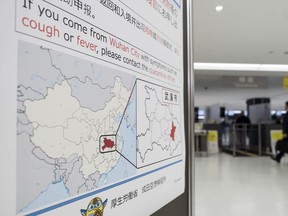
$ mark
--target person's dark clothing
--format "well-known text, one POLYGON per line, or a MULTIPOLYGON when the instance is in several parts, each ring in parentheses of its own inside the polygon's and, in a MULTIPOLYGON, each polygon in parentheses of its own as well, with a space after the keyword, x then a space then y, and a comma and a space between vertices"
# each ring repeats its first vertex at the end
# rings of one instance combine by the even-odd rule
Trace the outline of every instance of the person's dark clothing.
POLYGON ((288 134, 288 110, 284 116, 282 126, 283 134, 288 134))
POLYGON ((240 115, 236 120, 237 139, 238 144, 241 144, 247 142, 243 139, 247 139, 242 135, 248 135, 250 130, 250 125, 251 123, 249 118, 242 114, 241 113, 241 117, 240 115), (243 126, 246 125, 246 127, 243 126))
POLYGON ((250 119, 247 117, 243 115, 241 115, 241 116, 237 118, 236 123, 237 124, 251 124, 250 119))
POLYGON ((286 153, 282 151, 280 152, 274 157, 272 157, 272 159, 279 163, 280 163, 281 159, 285 154, 286 153))
POLYGON ((286 137, 281 140, 278 140, 275 147, 276 153, 277 153, 275 157, 273 157, 271 158, 279 163, 280 163, 281 159, 285 154, 286 153, 288 153, 288 136, 287 138, 288 132, 288 110, 284 116, 283 120, 282 125, 283 134, 286 134, 286 137))
POLYGON ((242 129, 244 124, 248 125, 247 126, 246 129, 246 131, 247 129, 246 134, 248 134, 249 130, 250 127, 249 127, 251 123, 249 118, 246 116, 243 115, 239 116, 236 120, 236 124, 238 131, 242 133, 242 129))

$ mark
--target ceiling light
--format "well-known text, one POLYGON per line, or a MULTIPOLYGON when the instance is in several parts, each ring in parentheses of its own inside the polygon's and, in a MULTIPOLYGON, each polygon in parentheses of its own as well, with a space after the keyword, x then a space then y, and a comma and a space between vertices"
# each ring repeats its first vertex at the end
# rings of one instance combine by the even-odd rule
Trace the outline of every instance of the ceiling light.
POLYGON ((224 63, 203 63, 195 62, 194 65, 194 69, 197 70, 219 70, 238 71, 263 71, 282 72, 288 72, 288 65, 266 64, 244 64, 224 63))
POLYGON ((216 6, 215 10, 218 12, 222 11, 224 8, 223 6, 219 5, 220 6, 216 6))

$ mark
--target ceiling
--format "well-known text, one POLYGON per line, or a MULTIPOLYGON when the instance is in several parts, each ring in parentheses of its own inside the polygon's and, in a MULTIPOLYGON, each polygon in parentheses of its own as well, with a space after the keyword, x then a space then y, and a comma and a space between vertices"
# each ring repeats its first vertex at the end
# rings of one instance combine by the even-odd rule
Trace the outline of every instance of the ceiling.
POLYGON ((288 77, 288 0, 255 0, 251 1, 245 0, 193 0, 193 56, 195 64, 194 72, 195 74, 195 106, 203 107, 218 104, 225 106, 228 109, 246 109, 245 101, 250 98, 259 97, 269 97, 271 100, 271 108, 278 110, 283 109, 284 102, 288 100, 288 91, 283 88, 283 77, 288 77), (267 77, 268 81, 267 87, 262 89, 252 88, 228 88, 223 87, 222 75, 237 76, 260 76, 267 77), (223 70, 215 67, 203 68, 195 67, 199 63, 226 63, 270 65, 269 70, 257 69, 253 68, 244 70, 235 67, 223 70), (215 11, 216 5, 222 5, 225 9, 219 13, 215 11), (278 72, 277 65, 282 65, 282 70, 278 72))

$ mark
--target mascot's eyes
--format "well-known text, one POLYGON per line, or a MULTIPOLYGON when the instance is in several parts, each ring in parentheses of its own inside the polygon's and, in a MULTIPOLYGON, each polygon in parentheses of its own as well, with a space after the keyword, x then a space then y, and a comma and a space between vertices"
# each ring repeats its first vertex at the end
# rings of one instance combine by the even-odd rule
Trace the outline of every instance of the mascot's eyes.
POLYGON ((103 204, 102 204, 101 200, 99 200, 94 204, 90 204, 87 209, 89 211, 91 211, 96 208, 100 208, 103 204))
POLYGON ((98 208, 102 206, 102 203, 99 199, 96 204, 95 202, 95 207, 98 208))
POLYGON ((94 205, 92 204, 90 204, 87 209, 88 211, 92 211, 94 209, 94 205))

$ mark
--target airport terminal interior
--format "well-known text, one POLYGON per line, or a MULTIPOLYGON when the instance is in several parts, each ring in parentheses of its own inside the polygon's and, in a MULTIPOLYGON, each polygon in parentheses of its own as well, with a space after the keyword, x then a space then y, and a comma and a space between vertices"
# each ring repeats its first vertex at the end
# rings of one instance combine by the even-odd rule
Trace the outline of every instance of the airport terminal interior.
POLYGON ((1 215, 34 216, 82 215, 159 216, 165 215, 190 216, 288 216, 288 4, 288 0, 145 0, 141 1, 125 0, 94 1, 90 0, 6 0, 0 8, 1 35, 0 90, 1 111, 0 115, 1 147, 0 160, 1 180, 0 189, 1 215))
POLYGON ((285 26, 288 19, 288 1, 259 1, 231 1, 227 0, 211 1, 194 0, 194 63, 195 85, 195 171, 196 182, 195 201, 196 216, 255 216, 288 215, 288 156, 284 156, 280 163, 271 159, 275 153, 275 148, 277 141, 282 139, 282 131, 283 117, 286 113, 285 104, 288 99, 288 49, 287 40, 288 30, 285 26))

